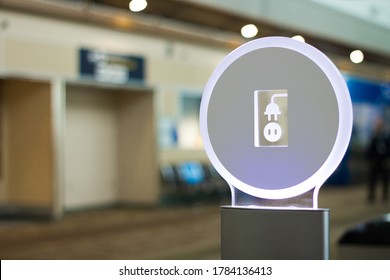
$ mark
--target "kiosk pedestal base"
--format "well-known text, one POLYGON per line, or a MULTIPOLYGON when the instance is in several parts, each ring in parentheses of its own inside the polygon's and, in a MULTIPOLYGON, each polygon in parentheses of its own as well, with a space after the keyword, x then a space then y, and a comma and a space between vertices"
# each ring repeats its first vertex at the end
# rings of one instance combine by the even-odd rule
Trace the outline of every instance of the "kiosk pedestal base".
POLYGON ((295 260, 314 260, 329 259, 329 209, 271 209, 223 206, 221 208, 221 258, 226 260, 231 259, 244 260, 242 259, 295 260))

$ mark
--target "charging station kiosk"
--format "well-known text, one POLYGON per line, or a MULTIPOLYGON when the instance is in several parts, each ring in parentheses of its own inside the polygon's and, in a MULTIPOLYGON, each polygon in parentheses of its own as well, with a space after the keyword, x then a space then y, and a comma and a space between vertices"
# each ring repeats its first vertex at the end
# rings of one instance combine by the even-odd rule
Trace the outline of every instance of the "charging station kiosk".
POLYGON ((339 165, 347 149, 352 131, 352 106, 347 86, 341 74, 333 63, 321 52, 308 44, 284 37, 268 37, 251 41, 241 46, 228 55, 216 68, 205 87, 200 110, 200 127, 206 153, 214 167, 229 184, 232 197, 231 205, 221 207, 221 259, 329 259, 329 209, 318 208, 318 195, 320 187, 339 165))

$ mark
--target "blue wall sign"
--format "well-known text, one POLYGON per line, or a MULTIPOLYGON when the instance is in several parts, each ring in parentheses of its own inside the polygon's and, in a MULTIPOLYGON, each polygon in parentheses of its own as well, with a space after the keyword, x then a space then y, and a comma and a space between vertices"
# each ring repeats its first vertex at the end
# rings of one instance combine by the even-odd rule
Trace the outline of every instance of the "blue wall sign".
POLYGON ((143 82, 144 78, 145 67, 144 58, 137 56, 123 55, 111 54, 106 52, 81 48, 79 51, 79 72, 81 76, 95 79, 102 82, 121 83, 126 83, 130 81, 143 82))

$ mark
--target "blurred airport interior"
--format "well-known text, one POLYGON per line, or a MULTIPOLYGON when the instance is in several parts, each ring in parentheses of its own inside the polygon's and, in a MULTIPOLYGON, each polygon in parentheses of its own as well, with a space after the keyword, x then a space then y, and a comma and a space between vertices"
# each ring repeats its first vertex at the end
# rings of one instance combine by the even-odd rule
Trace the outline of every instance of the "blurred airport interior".
MULTIPOLYGON (((390 258, 390 253, 364 253, 359 245, 351 246, 359 253, 341 254, 339 240, 346 231, 361 223, 389 212, 390 203, 381 199, 380 181, 377 187, 377 200, 370 205, 367 200, 368 168, 366 153, 377 120, 381 118, 390 132, 390 2, 378 0, 341 1, 337 0, 246 0, 244 6, 240 0, 148 0, 146 8, 138 12, 129 11, 129 0, 0 0, 0 259, 218 259, 220 247, 219 226, 219 206, 230 202, 230 188, 210 163, 204 151, 199 129, 199 110, 203 89, 215 67, 232 50, 250 40, 268 36, 285 36, 303 40, 326 54, 340 70, 346 81, 352 100, 354 117, 353 132, 349 148, 342 162, 321 190, 319 206, 331 209, 331 258, 352 258, 362 253, 362 258, 390 258), (255 26, 254 37, 246 38, 239 32, 246 23, 255 26)), ((386 251, 387 244, 376 244, 386 251)))

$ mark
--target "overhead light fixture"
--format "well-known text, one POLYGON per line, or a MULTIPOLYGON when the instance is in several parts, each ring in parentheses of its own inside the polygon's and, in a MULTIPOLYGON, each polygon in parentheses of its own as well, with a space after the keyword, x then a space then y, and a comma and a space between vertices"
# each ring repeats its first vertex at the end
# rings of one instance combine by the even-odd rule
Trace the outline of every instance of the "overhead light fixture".
POLYGON ((350 59, 353 63, 357 64, 362 62, 364 59, 364 55, 362 51, 360 50, 355 50, 350 53, 350 59))
POLYGON ((246 38, 252 38, 256 36, 258 32, 258 28, 253 24, 247 24, 241 28, 241 35, 246 38))
POLYGON ((147 1, 145 0, 131 0, 129 3, 129 9, 133 12, 139 12, 145 9, 147 5, 147 1))
POLYGON ((301 42, 305 42, 305 38, 303 36, 299 35, 296 35, 291 38, 293 39, 301 42))

